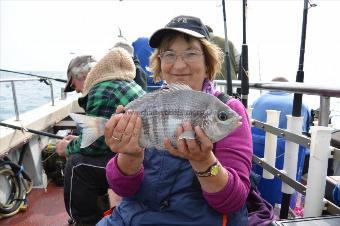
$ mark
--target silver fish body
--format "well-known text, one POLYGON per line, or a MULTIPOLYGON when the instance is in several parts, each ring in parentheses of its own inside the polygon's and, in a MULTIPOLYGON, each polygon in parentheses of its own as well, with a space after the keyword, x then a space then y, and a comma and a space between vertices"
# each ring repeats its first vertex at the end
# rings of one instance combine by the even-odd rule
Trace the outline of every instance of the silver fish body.
MULTIPOLYGON (((175 147, 177 142, 176 129, 184 122, 190 122, 193 126, 200 126, 212 142, 219 141, 239 126, 240 116, 224 103, 214 96, 203 92, 192 90, 188 85, 171 84, 168 88, 148 93, 125 106, 126 111, 130 110, 139 112, 142 122, 142 127, 139 140, 140 147, 150 148, 154 147, 159 150, 164 150, 164 139, 168 137, 175 147)), ((84 142, 87 146, 89 141, 84 141, 85 139, 93 142, 93 136, 88 134, 84 134, 85 130, 83 130, 82 148, 84 142)), ((195 133, 185 132, 179 137, 185 139, 195 139, 195 133)), ((100 123, 104 125, 107 120, 100 121, 96 117, 96 122, 86 123, 82 120, 82 127, 87 124, 92 125, 100 123)), ((87 130, 92 133, 101 129, 93 129, 87 130)), ((103 128, 103 125, 97 125, 98 128, 103 128)), ((97 134, 97 138, 101 135, 97 134)))
MULTIPOLYGON (((139 142, 142 147, 154 147, 161 150, 164 148, 163 142, 165 138, 169 138, 174 146, 176 146, 176 129, 184 122, 189 122, 194 126, 200 126, 213 143, 223 138, 236 128, 240 119, 239 115, 214 96, 203 92, 192 90, 188 85, 174 85, 169 85, 167 89, 158 90, 147 94, 131 102, 126 106, 125 110, 133 110, 139 112, 142 122, 142 129, 139 142), (219 119, 224 116, 223 120, 219 119)), ((186 133, 181 136, 181 138, 190 139, 195 139, 194 134, 186 133)))

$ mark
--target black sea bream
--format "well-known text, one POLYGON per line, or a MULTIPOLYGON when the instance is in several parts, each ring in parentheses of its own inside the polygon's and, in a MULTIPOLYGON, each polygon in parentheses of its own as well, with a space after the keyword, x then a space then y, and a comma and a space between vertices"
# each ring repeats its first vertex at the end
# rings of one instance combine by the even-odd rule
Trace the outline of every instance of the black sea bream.
MULTIPOLYGON (((125 106, 125 111, 138 111, 142 121, 142 128, 139 140, 140 146, 147 148, 154 147, 160 150, 164 150, 164 139, 169 138, 174 146, 176 146, 176 129, 184 122, 189 122, 194 126, 200 126, 213 143, 225 137, 236 128, 239 126, 240 116, 221 101, 214 96, 203 92, 192 90, 188 85, 172 84, 163 89, 148 93, 125 106)), ((83 133, 81 147, 87 147, 102 135, 104 131, 104 126, 108 119, 81 115, 71 113, 70 115, 83 129, 83 133)), ((186 132, 180 135, 179 139, 195 139, 195 133, 186 132)))

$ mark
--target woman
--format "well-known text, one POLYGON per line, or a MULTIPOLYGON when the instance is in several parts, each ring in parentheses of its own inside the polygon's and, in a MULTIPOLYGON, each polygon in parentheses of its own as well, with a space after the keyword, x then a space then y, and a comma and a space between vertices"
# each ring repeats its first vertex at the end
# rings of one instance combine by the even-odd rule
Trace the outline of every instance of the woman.
MULTIPOLYGON (((105 139, 107 144, 113 152, 118 153, 107 165, 107 179, 112 189, 118 194, 123 197, 123 201, 115 208, 110 216, 101 220, 97 225, 234 225, 247 225, 248 220, 245 203, 250 187, 249 176, 251 165, 252 145, 250 128, 245 108, 237 99, 229 98, 226 104, 239 114, 242 118, 242 125, 224 139, 213 144, 199 127, 192 128, 189 123, 185 123, 177 130, 177 134, 194 129, 197 135, 197 140, 178 140, 176 148, 172 147, 169 140, 163 141, 167 151, 160 152, 155 149, 143 149, 137 144, 142 121, 137 114, 119 114, 112 116, 106 125, 105 132, 105 139)), ((179 16, 170 21, 166 27, 155 32, 150 39, 150 46, 156 49, 151 58, 151 63, 150 67, 156 80, 164 79, 167 84, 180 83, 189 85, 192 89, 202 91, 216 96, 220 95, 214 88, 211 82, 221 67, 221 52, 218 47, 209 42, 209 34, 206 28, 199 18, 186 16, 179 16)), ((123 112, 121 107, 117 112, 123 112)))

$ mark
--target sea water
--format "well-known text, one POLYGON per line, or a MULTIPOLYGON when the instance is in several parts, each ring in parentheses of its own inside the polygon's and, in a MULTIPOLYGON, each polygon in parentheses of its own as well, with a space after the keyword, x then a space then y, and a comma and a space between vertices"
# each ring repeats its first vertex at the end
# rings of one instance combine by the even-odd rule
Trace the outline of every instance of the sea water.
MULTIPOLYGON (((51 90, 50 86, 39 80, 35 80, 33 81, 15 81, 14 83, 19 114, 21 114, 25 112, 48 103, 51 102, 51 90)), ((0 82, 0 121, 13 117, 15 117, 15 111, 11 82, 0 82)), ((33 71, 22 71, 22 72, 36 75, 62 79, 66 79, 66 73, 64 72, 33 71)), ((0 71, 0 80, 5 79, 10 79, 35 78, 30 76, 0 71)), ((61 96, 61 90, 65 85, 65 83, 51 80, 53 88, 53 93, 55 99, 61 96)))

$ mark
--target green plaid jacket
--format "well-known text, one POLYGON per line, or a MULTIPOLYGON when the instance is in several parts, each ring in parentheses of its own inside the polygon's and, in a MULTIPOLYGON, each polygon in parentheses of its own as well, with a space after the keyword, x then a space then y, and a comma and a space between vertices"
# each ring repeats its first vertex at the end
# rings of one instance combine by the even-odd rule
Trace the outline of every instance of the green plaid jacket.
MULTIPOLYGON (((109 119, 116 109, 118 105, 127 105, 131 101, 145 94, 141 87, 137 85, 133 80, 132 82, 121 80, 109 80, 97 84, 89 91, 85 111, 87 115, 103 117, 109 119)), ((89 146, 85 148, 80 148, 81 139, 83 138, 81 132, 79 136, 68 144, 66 151, 67 156, 76 153, 80 152, 87 155, 99 155, 103 153, 111 152, 110 148, 105 144, 105 140, 104 136, 97 139, 94 143, 89 146)))

